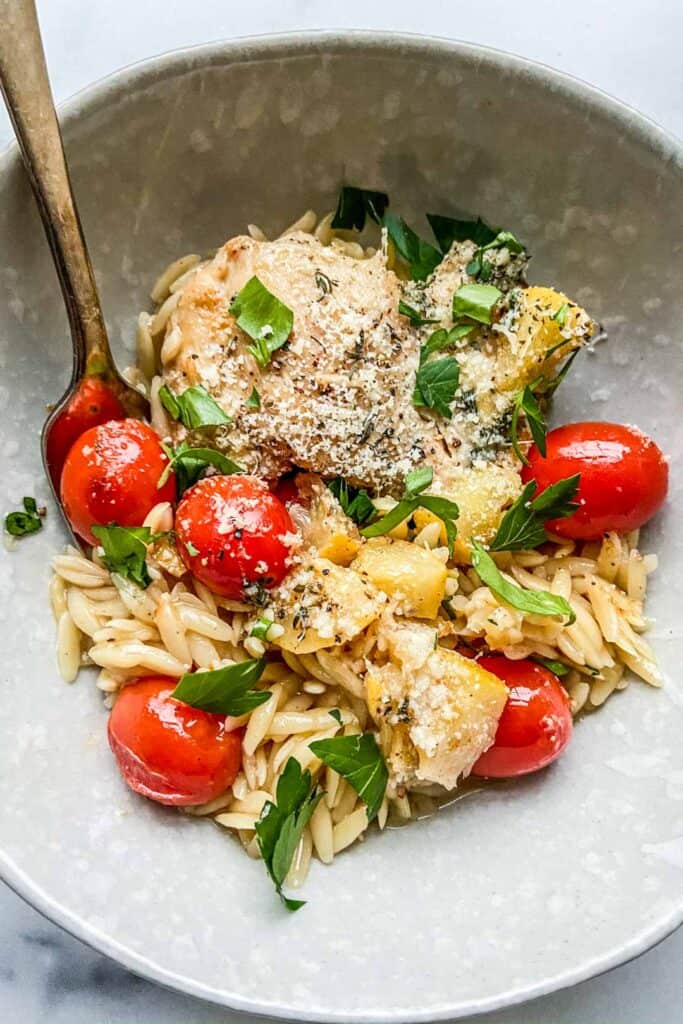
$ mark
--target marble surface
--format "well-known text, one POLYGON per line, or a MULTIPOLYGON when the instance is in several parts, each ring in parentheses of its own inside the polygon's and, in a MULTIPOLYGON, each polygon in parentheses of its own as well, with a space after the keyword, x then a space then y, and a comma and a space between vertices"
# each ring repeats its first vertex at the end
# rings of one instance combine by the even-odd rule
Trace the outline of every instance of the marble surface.
MULTIPOLYGON (((386 28, 453 36, 512 50, 584 77, 644 111, 672 131, 683 136, 683 103, 677 46, 683 29, 683 10, 677 0, 628 0, 622 4, 575 0, 569 16, 566 2, 526 0, 522 6, 490 0, 486 7, 476 5, 402 2, 363 3, 352 0, 336 11, 318 0, 300 0, 294 3, 255 0, 244 11, 215 0, 189 5, 174 0, 91 4, 81 0, 45 0, 39 4, 55 91, 59 99, 122 65, 163 50, 220 37, 299 28, 333 27, 386 28)), ((5 889, 0 889, 0 1021, 13 1019, 30 1024, 49 1018, 52 1024, 181 1024, 237 1021, 239 1016, 165 991, 136 978, 57 930, 5 889)), ((671 1024, 681 1019, 683 980, 678 967, 683 949, 682 931, 639 960, 597 980, 526 1006, 479 1019, 494 1024, 671 1024)), ((0 117, 0 146, 10 137, 5 116, 0 117)))

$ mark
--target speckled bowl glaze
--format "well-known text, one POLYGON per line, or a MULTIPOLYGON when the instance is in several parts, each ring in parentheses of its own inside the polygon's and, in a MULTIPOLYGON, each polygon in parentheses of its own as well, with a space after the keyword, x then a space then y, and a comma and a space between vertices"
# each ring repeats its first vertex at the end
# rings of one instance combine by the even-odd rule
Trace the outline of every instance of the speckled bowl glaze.
MULTIPOLYGON (((57 677, 47 591, 50 557, 66 539, 54 508, 44 531, 1 556, 0 591, 3 643, 0 713, 0 868, 9 884, 59 924, 142 975, 231 1007, 289 1018, 331 1021, 432 1021, 499 1007, 578 982, 642 952, 683 920, 683 771, 680 608, 681 536, 674 527, 680 507, 683 184, 682 148, 646 120, 583 84, 525 61, 460 43, 389 36, 320 34, 218 44, 164 56, 116 75, 66 104, 63 120, 65 140, 111 336, 121 362, 131 353, 135 317, 159 268, 183 251, 208 251, 252 221, 275 233, 307 206, 326 212, 342 180, 389 191, 393 206, 426 231, 421 212, 480 213, 522 235, 534 253, 532 279, 560 285, 606 324, 611 340, 580 359, 558 398, 555 419, 605 418, 639 423, 672 455, 672 498, 645 534, 644 547, 661 553, 648 607, 657 620, 652 636, 670 683, 661 693, 637 683, 579 724, 569 751, 550 772, 464 799, 430 820, 368 839, 328 867, 314 866, 304 891, 309 904, 295 916, 282 911, 263 869, 216 827, 139 800, 122 785, 105 741, 106 710, 87 675, 68 688, 57 677)), ((60 294, 20 162, 13 150, 0 163, 0 470, 4 506, 15 506, 25 493, 47 500, 37 441, 46 403, 58 397, 69 376, 69 350, 60 294)))

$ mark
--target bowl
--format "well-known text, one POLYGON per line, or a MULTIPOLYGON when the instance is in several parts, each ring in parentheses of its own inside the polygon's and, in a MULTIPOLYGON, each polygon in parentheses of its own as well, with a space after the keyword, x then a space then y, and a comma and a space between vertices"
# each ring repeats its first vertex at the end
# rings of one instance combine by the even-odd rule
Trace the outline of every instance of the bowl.
MULTIPOLYGON (((160 267, 184 251, 208 252, 252 221, 275 233, 307 207, 328 211, 342 181, 389 191, 393 207, 426 232, 422 212, 478 213, 524 237, 533 253, 532 280, 561 286, 604 324, 611 340, 581 357, 558 396, 558 421, 594 418, 638 423, 672 455, 672 493, 666 509, 645 532, 642 546, 661 555, 649 602, 655 645, 670 684, 659 692, 637 682, 578 724, 570 750, 553 769, 511 785, 490 787, 417 824, 369 837, 328 869, 316 865, 306 885, 307 907, 288 916, 274 899, 261 864, 249 860, 219 828, 143 801, 124 788, 105 742, 106 709, 87 675, 70 688, 56 677, 53 626, 46 597, 50 558, 66 540, 58 515, 51 506, 44 531, 1 554, 0 593, 4 639, 0 712, 0 862, 4 879, 36 907, 71 932, 143 976, 239 1010, 307 1020, 413 1022, 454 1018, 511 1004, 577 982, 637 955, 676 927, 683 918, 683 753, 678 669, 683 653, 677 605, 683 555, 677 522, 683 376, 680 282, 683 278, 683 149, 642 116, 573 79, 515 57, 465 44, 403 36, 347 33, 300 35, 216 44, 162 56, 120 73, 77 96, 62 111, 65 143, 114 348, 122 364, 130 358, 136 316, 160 267)), ((56 279, 16 149, 0 162, 0 240, 1 478, 8 508, 29 493, 47 501, 37 442, 46 404, 59 396, 70 374, 67 329, 56 279)))

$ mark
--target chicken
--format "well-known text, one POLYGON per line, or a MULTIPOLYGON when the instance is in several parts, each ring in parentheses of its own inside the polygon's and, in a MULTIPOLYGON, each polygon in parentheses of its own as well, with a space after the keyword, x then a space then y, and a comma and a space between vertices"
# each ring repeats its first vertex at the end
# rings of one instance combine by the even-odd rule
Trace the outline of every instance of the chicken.
POLYGON ((472 283, 466 269, 476 250, 472 243, 456 243, 426 283, 405 283, 389 268, 384 252, 358 260, 299 231, 269 243, 239 236, 226 243, 213 260, 187 279, 167 330, 175 343, 164 348, 173 353, 164 366, 165 381, 175 393, 201 382, 235 423, 200 439, 224 449, 249 471, 272 479, 295 467, 327 477, 341 476, 375 495, 401 496, 405 475, 418 465, 431 465, 435 476, 431 492, 453 498, 461 506, 457 558, 468 559, 470 538, 492 539, 502 513, 520 493, 519 465, 510 448, 510 420, 515 392, 543 376, 549 383, 560 360, 589 337, 593 326, 585 313, 553 289, 521 287, 525 261, 501 249, 494 254, 493 281, 507 289, 499 320, 492 326, 481 326, 459 342, 451 354, 459 361, 460 380, 449 418, 412 404, 421 347, 435 326, 416 327, 398 309, 402 297, 444 328, 452 326, 452 295, 464 283, 472 283), (276 351, 263 369, 249 351, 251 339, 238 328, 229 308, 236 294, 254 276, 293 311, 293 328, 286 346, 276 351), (251 408, 247 401, 255 386, 260 396, 260 408, 251 408), (555 316, 566 306, 563 325, 555 316))

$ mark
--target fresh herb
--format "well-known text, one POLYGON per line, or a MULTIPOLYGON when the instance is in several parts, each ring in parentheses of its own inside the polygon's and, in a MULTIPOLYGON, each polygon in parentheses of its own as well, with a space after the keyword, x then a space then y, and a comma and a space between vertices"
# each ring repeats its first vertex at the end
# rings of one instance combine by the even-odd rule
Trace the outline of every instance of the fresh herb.
POLYGON ((521 450, 518 433, 518 427, 520 412, 524 413, 534 441, 541 455, 545 458, 547 449, 546 442, 547 427, 543 413, 533 392, 533 388, 537 387, 542 382, 542 378, 526 386, 514 396, 510 432, 512 447, 520 461, 527 467, 530 463, 526 456, 521 450))
POLYGON ((530 659, 535 662, 544 667, 557 676, 562 677, 568 674, 571 670, 569 666, 562 662, 554 659, 550 659, 537 655, 532 655, 530 659))
POLYGON ((321 299, 332 292, 333 288, 337 286, 338 282, 327 275, 318 269, 315 270, 315 282, 321 293, 320 298, 321 299))
POLYGON ((376 522, 364 527, 360 532, 366 538, 377 537, 390 532, 413 514, 418 507, 424 507, 444 523, 450 556, 452 555, 456 536, 456 528, 454 520, 458 518, 459 512, 458 506, 448 499, 433 495, 423 494, 424 490, 432 483, 433 471, 430 467, 420 467, 407 475, 404 481, 404 493, 402 498, 389 512, 376 522))
POLYGON ((166 384, 159 389, 159 397, 163 406, 175 420, 180 420, 187 429, 196 429, 211 426, 232 424, 232 420, 220 407, 207 391, 200 385, 193 386, 185 390, 182 394, 174 395, 166 384))
POLYGON ((265 616, 260 616, 252 628, 249 635, 254 638, 264 641, 267 641, 267 636, 270 629, 274 623, 273 619, 266 618, 265 616))
POLYGON ((411 276, 414 280, 423 280, 427 278, 441 261, 442 255, 435 247, 420 238, 406 223, 402 218, 389 212, 385 212, 382 223, 386 228, 390 239, 399 254, 409 265, 411 276))
MULTIPOLYGON (((4 521, 5 532, 14 537, 25 536, 39 531, 42 527, 42 518, 38 510, 36 500, 31 497, 24 497, 22 501, 24 511, 17 511, 7 514, 4 521)), ((42 514, 46 514, 43 509, 42 514)))
POLYGON ((448 419, 452 417, 450 405, 454 398, 459 382, 460 367, 455 358, 447 357, 427 362, 421 362, 416 375, 416 382, 412 399, 413 405, 433 408, 438 413, 448 419))
POLYGON ((194 672, 183 675, 170 696, 195 708, 216 714, 237 717, 247 714, 268 700, 272 696, 269 690, 253 690, 253 685, 260 679, 266 664, 265 659, 251 659, 211 671, 194 672))
POLYGON ((125 527, 112 524, 108 526, 96 525, 92 526, 92 532, 100 542, 104 552, 104 563, 109 570, 129 580, 144 590, 152 582, 146 562, 147 546, 162 534, 154 535, 148 527, 125 527))
POLYGON ((465 284, 456 291, 453 300, 453 318, 455 322, 463 318, 485 324, 491 324, 493 320, 493 312, 496 305, 502 297, 502 292, 491 284, 465 284))
POLYGON ((388 780, 388 769, 374 737, 371 733, 337 737, 315 741, 309 744, 309 748, 318 758, 344 778, 355 790, 366 805, 368 820, 372 820, 377 815, 383 800, 388 780))
POLYGON ((433 324, 438 322, 438 320, 425 318, 413 307, 401 299, 399 302, 399 314, 408 317, 413 326, 418 327, 433 324))
POLYGON ((341 506, 346 515, 359 525, 363 525, 369 522, 375 516, 377 511, 375 506, 365 489, 357 489, 348 484, 342 477, 338 477, 329 482, 328 487, 341 506))
POLYGON ((163 487, 171 472, 175 472, 178 496, 198 481, 202 474, 209 466, 213 466, 226 475, 243 472, 243 468, 213 448, 192 447, 183 441, 177 448, 171 450, 167 445, 162 446, 169 460, 161 475, 157 484, 157 488, 163 487))
POLYGON ((576 349, 569 358, 555 378, 548 383, 543 389, 543 395, 548 398, 552 396, 561 384, 567 375, 574 361, 579 353, 580 349, 576 349))
POLYGON ((569 304, 565 301, 558 309, 554 314, 552 319, 556 321, 561 329, 565 326, 567 315, 569 311, 569 304))
POLYGON ((249 346, 249 350, 262 368, 268 364, 273 353, 284 346, 290 335, 293 325, 293 312, 266 288, 258 278, 254 275, 234 298, 230 307, 230 311, 236 319, 237 325, 254 340, 255 344, 249 346))
POLYGON ((527 483, 519 496, 503 517, 495 537, 490 546, 490 550, 496 551, 509 550, 526 550, 536 548, 547 540, 544 525, 545 521, 569 517, 579 506, 574 500, 579 489, 580 475, 577 474, 551 485, 535 498, 536 482, 532 480, 527 483))
POLYGON ((306 902, 285 897, 282 890, 301 836, 323 794, 314 790, 311 784, 311 773, 307 770, 302 772, 299 762, 290 756, 277 783, 276 802, 267 801, 255 826, 258 845, 267 870, 284 905, 290 911, 298 910, 306 902))
POLYGON ((334 217, 331 223, 332 229, 356 229, 361 231, 365 225, 366 215, 380 225, 386 209, 389 204, 389 197, 383 192, 367 190, 350 186, 343 186, 340 192, 334 217))
POLYGON ((448 330, 442 328, 433 332, 422 347, 420 353, 420 362, 423 362, 427 356, 434 352, 450 347, 467 336, 476 329, 476 324, 459 324, 448 330))
POLYGON ((496 238, 498 232, 480 218, 473 220, 458 219, 434 214, 427 214, 427 217, 440 249, 444 254, 448 253, 454 242, 473 241, 479 246, 485 246, 496 238))
POLYGON ((576 617, 570 605, 563 597, 540 590, 526 590, 507 579, 500 572, 493 559, 475 539, 472 543, 472 565, 482 581, 493 591, 500 600, 525 613, 546 616, 567 616, 569 626, 575 621, 576 617))
POLYGON ((185 543, 185 548, 187 552, 191 557, 195 557, 200 554, 199 549, 190 541, 188 539, 185 543))
POLYGON ((340 709, 334 708, 329 710, 329 714, 337 721, 339 725, 342 725, 342 718, 340 709))
POLYGON ((250 395, 247 401, 247 408, 254 409, 261 409, 261 402, 260 395, 256 387, 253 387, 250 395))
POLYGON ((507 248, 511 254, 516 255, 524 252, 526 247, 509 231, 499 231, 497 235, 488 243, 479 247, 473 258, 466 266, 466 272, 471 276, 487 282, 493 274, 493 265, 486 257, 486 253, 496 249, 507 248))

